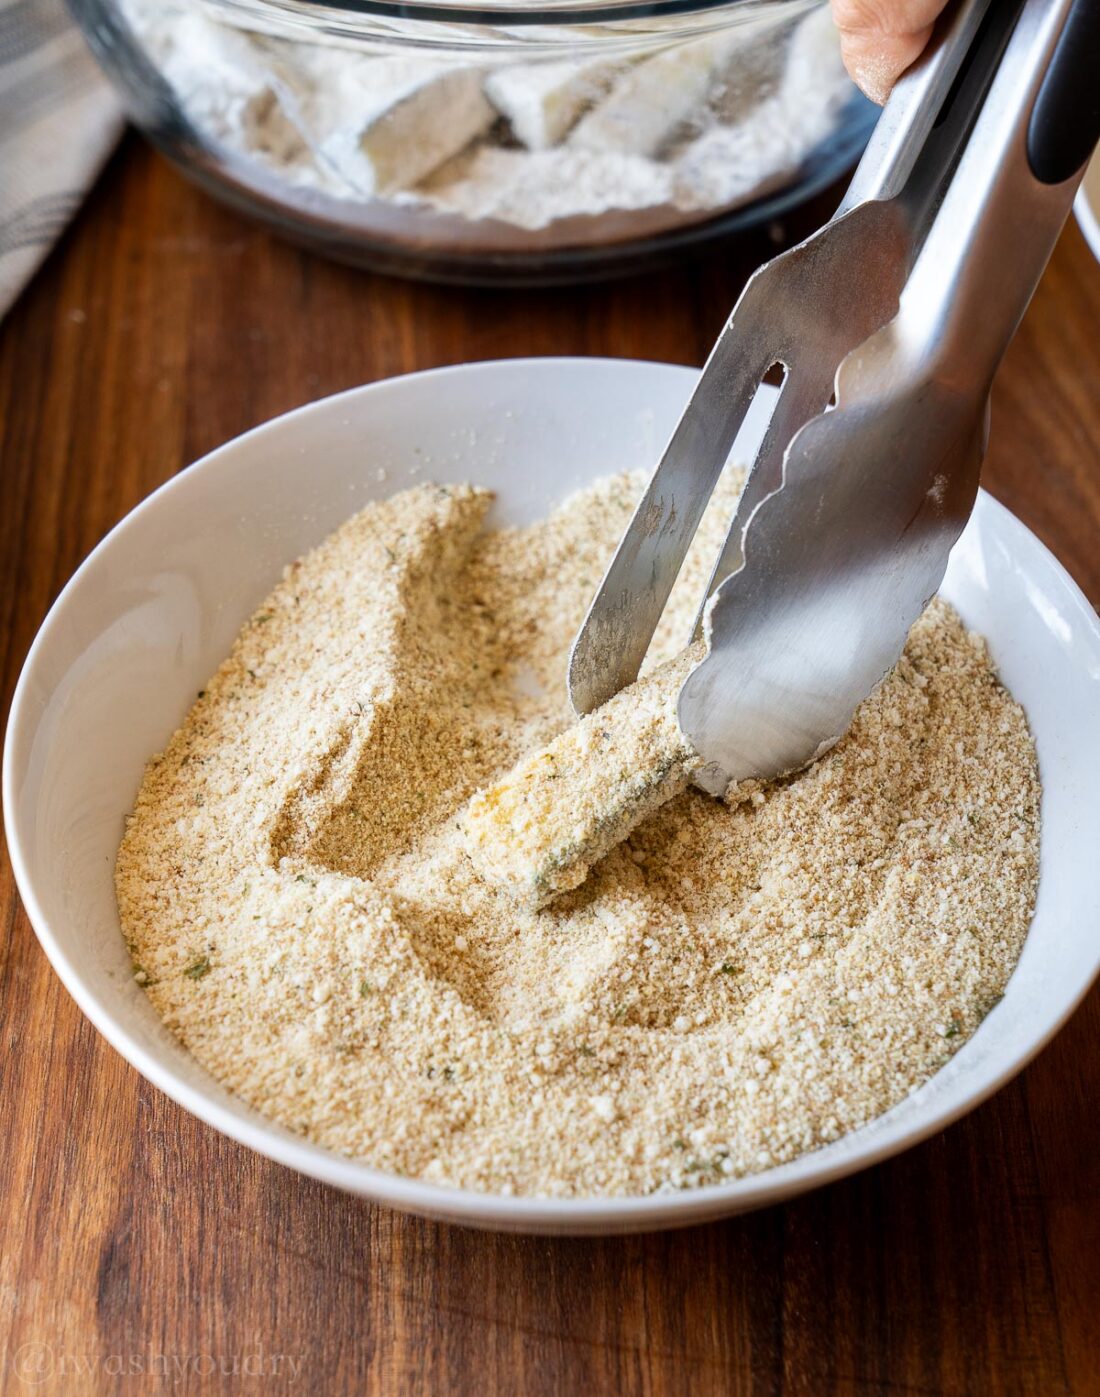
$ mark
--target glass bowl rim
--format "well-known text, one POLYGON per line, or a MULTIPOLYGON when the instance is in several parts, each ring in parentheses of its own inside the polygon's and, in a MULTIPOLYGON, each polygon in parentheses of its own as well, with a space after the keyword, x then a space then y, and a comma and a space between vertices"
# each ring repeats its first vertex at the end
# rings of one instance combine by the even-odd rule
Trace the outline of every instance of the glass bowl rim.
POLYGON ((480 4, 462 0, 346 0, 238 0, 230 0, 224 8, 241 14, 268 11, 269 17, 285 24, 320 25, 376 18, 496 26, 554 26, 612 24, 624 21, 654 20, 705 14, 712 11, 756 13, 763 15, 769 9, 786 8, 793 15, 826 6, 827 0, 740 0, 551 0, 538 6, 510 0, 487 0, 480 4))

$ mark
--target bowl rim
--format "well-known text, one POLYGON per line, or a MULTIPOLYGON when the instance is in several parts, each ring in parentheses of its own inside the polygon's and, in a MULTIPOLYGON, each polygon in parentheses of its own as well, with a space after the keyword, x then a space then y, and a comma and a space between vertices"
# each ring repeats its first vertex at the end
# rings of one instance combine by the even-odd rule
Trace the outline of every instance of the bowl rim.
MULTIPOLYGON (((543 0, 543 4, 526 4, 511 0, 482 0, 482 4, 465 0, 357 0, 293 0, 274 5, 268 0, 232 0, 227 17, 244 23, 250 13, 263 21, 349 36, 357 36, 356 24, 376 19, 493 26, 571 26, 652 20, 704 14, 710 11, 761 13, 760 0, 543 0)), ((806 12, 823 7, 827 0, 800 0, 806 12)))
MULTIPOLYGON (((547 374, 570 367, 673 373, 682 376, 687 390, 700 372, 689 366, 605 356, 533 356, 455 364, 384 378, 300 405, 224 442, 173 475, 123 516, 81 562, 48 610, 26 655, 9 709, 2 768, 2 810, 15 883, 37 939, 69 994, 106 1040, 138 1072, 190 1114, 275 1163, 376 1202, 424 1216, 493 1229, 562 1232, 631 1232, 691 1225, 796 1196, 862 1170, 921 1142, 982 1104, 1031 1062, 1074 1013, 1100 972, 1100 940, 1086 974, 1056 1017, 1006 1056, 988 1078, 962 1100, 936 1106, 917 1122, 868 1134, 868 1125, 844 1137, 850 1147, 826 1164, 814 1167, 815 1150, 770 1170, 680 1192, 557 1199, 476 1192, 390 1173, 301 1139, 236 1098, 245 1118, 215 1098, 227 1090, 208 1073, 210 1088, 193 1086, 133 1035, 98 998, 64 950, 37 895, 26 850, 31 841, 18 814, 16 759, 28 744, 40 712, 29 699, 38 658, 61 621, 68 601, 103 554, 146 512, 157 508, 194 475, 217 470, 224 456, 306 417, 339 410, 341 404, 386 392, 392 385, 410 380, 436 381, 443 376, 489 376, 504 369, 547 374)), ((1066 568, 1018 518, 983 489, 976 508, 993 513, 1008 533, 1038 549, 1064 590, 1064 597, 1100 648, 1100 618, 1066 568)))
POLYGON ((1089 166, 1075 199, 1074 208, 1076 219, 1087 244, 1094 257, 1100 262, 1100 156, 1095 156, 1089 166))

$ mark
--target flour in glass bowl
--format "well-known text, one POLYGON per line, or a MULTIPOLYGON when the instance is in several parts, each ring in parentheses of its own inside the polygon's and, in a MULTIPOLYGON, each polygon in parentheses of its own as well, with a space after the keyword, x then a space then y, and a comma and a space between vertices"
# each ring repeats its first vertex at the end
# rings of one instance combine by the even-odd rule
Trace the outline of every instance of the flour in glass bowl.
POLYGON ((203 7, 174 0, 119 0, 122 12, 198 135, 289 184, 349 201, 377 200, 535 232, 565 219, 663 208, 671 222, 737 206, 791 181, 806 158, 829 137, 851 92, 826 7, 790 25, 790 10, 764 29, 729 27, 651 53, 494 66, 457 57, 374 55, 335 43, 310 43, 239 29, 203 7))

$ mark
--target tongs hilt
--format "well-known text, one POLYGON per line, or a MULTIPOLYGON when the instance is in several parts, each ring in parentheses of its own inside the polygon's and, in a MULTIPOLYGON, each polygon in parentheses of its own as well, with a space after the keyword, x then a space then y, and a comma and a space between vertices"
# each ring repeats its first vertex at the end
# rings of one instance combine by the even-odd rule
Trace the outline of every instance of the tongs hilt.
MULTIPOLYGON (((959 160, 940 192, 908 284, 894 334, 907 340, 904 371, 909 373, 916 358, 913 336, 925 335, 924 360, 962 383, 987 388, 1032 296, 1072 206, 1088 158, 1100 136, 1100 0, 1028 0, 1021 9, 959 160)), ((837 393, 844 391, 842 367, 837 393)))

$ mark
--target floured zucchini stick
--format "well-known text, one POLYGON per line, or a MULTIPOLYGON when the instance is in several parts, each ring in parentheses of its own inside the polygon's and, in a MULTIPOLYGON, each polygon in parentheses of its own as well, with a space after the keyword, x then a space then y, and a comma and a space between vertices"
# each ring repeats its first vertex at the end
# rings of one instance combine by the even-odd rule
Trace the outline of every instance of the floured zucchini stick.
POLYGON ((485 94, 499 112, 507 118, 514 136, 530 150, 543 150, 560 143, 585 110, 604 97, 614 77, 626 67, 623 61, 594 60, 589 62, 563 61, 536 65, 528 64, 505 67, 490 75, 484 85, 485 94))
POLYGON ((246 151, 273 154, 290 166, 307 150, 308 138, 301 119, 302 92, 277 43, 215 22, 197 8, 183 13, 149 42, 150 52, 183 109, 204 134, 222 140, 237 140, 246 151))
POLYGON ((581 884, 592 866, 627 836, 642 820, 682 790, 700 759, 678 726, 676 711, 678 693, 688 672, 705 654, 701 642, 625 689, 535 753, 521 761, 501 782, 471 798, 461 822, 467 852, 483 880, 536 907, 581 884))
POLYGON ((316 150, 346 180, 365 195, 410 188, 488 129, 497 115, 482 92, 482 72, 474 66, 455 68, 417 58, 364 58, 342 67, 333 78, 319 71, 316 92, 307 114, 315 129, 316 150))
POLYGON ((712 85, 740 44, 740 36, 721 33, 671 47, 630 67, 616 80, 607 97, 580 120, 569 137, 569 143, 577 147, 651 157, 657 156, 666 143, 703 108, 712 85))
POLYGON ((362 57, 348 53, 338 65, 332 64, 331 49, 323 45, 294 46, 278 38, 241 31, 209 19, 197 8, 174 23, 160 63, 165 76, 202 129, 303 171, 315 167, 315 183, 335 179, 367 196, 413 186, 491 127, 497 114, 482 92, 483 72, 477 65, 458 67, 417 57, 362 57))

